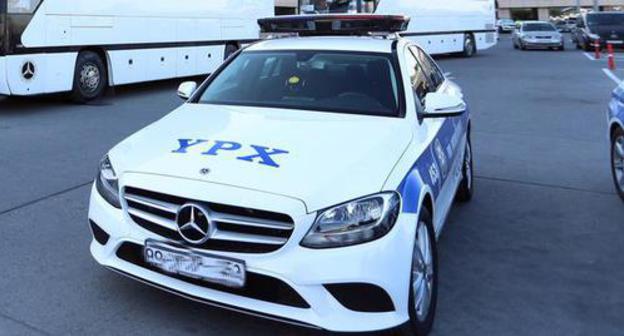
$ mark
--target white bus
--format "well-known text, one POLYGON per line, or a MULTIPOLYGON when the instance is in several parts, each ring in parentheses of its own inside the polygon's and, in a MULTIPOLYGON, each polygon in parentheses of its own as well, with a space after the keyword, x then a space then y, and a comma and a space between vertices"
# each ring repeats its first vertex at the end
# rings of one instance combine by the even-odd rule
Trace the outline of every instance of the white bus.
POLYGON ((408 30, 400 35, 415 41, 431 54, 461 53, 465 56, 471 57, 479 50, 487 49, 494 46, 497 42, 495 0, 299 0, 299 8, 301 14, 320 13, 362 13, 395 14, 405 15, 412 18, 408 30))
POLYGON ((0 95, 30 95, 71 91, 73 99, 84 102, 97 98, 110 86, 207 74, 213 71, 231 54, 243 44, 260 39, 257 18, 274 16, 274 0, 92 0, 0 0, 0 95))

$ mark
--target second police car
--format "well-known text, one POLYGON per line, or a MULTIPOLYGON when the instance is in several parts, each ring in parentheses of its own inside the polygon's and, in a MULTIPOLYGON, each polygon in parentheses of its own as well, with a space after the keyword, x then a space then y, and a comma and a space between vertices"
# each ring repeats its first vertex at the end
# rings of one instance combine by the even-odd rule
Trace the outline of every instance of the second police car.
POLYGON ((199 88, 193 82, 180 85, 179 94, 190 99, 178 109, 115 146, 102 161, 91 197, 89 219, 94 237, 90 253, 102 265, 143 282, 196 301, 309 327, 342 332, 378 331, 397 327, 410 335, 427 335, 432 327, 437 303, 438 273, 436 244, 454 200, 469 201, 473 191, 473 168, 470 135, 470 116, 460 88, 444 76, 434 61, 415 44, 392 33, 406 28, 409 19, 401 16, 334 15, 285 17, 260 20, 264 33, 296 32, 300 36, 260 41, 233 56, 199 88))
POLYGON ((624 200, 624 87, 621 85, 614 90, 608 111, 609 133, 611 160, 611 168, 616 190, 619 196, 624 200))

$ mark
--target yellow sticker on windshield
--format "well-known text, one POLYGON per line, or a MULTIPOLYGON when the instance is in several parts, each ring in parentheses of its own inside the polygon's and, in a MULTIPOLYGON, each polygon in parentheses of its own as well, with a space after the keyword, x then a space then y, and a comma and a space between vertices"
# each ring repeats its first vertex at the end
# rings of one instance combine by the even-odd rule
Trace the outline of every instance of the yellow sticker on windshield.
POLYGON ((301 80, 300 78, 296 76, 293 76, 288 79, 288 83, 291 85, 295 85, 299 84, 301 80))

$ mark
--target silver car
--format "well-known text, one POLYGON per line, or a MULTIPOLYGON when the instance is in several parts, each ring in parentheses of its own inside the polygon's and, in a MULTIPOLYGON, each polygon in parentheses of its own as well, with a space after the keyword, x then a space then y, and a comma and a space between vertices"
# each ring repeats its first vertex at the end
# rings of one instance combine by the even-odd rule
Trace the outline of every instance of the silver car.
POLYGON ((526 21, 518 25, 514 31, 512 37, 514 48, 525 50, 531 48, 550 49, 563 51, 565 48, 565 44, 563 36, 560 32, 558 32, 554 25, 548 22, 542 21, 526 21))

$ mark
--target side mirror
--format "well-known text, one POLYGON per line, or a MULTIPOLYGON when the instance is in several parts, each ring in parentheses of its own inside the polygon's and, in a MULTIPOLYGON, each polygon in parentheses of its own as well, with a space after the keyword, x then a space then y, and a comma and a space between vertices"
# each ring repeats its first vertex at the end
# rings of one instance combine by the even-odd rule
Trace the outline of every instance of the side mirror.
POLYGON ((427 94, 425 98, 425 105, 423 117, 426 118, 433 118, 452 117, 461 115, 466 112, 467 106, 463 99, 451 94, 443 93, 437 93, 433 92, 427 94))
POLYGON ((178 96, 184 100, 188 100, 193 94, 197 89, 198 86, 196 82, 192 81, 187 81, 189 82, 183 82, 179 87, 177 93, 178 96))

